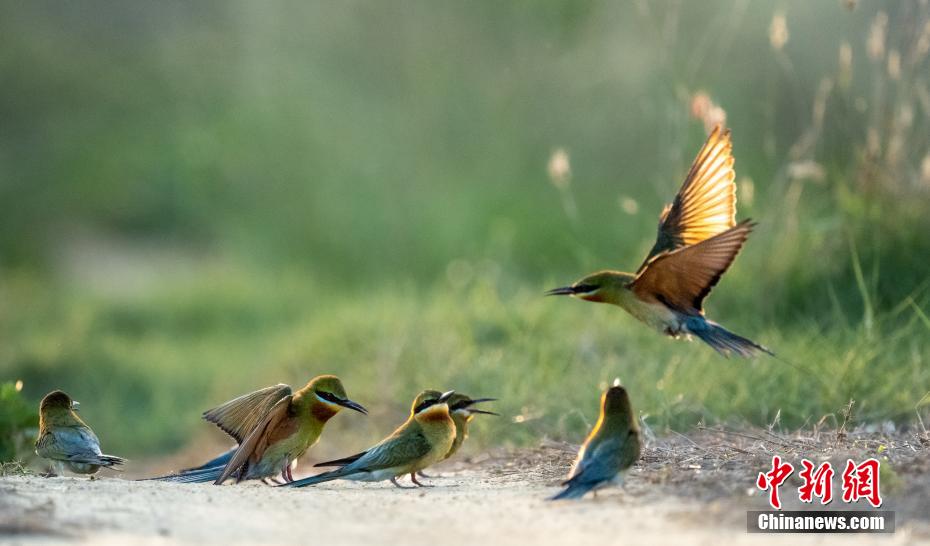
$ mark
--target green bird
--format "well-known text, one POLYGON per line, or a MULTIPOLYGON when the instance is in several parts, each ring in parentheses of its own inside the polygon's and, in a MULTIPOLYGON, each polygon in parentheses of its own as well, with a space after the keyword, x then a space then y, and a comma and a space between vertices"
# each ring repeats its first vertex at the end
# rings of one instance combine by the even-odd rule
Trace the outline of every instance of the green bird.
POLYGON ((595 491, 612 483, 622 481, 622 472, 628 469, 639 459, 641 450, 641 437, 637 419, 632 410, 627 391, 616 380, 614 385, 604 392, 601 398, 599 419, 581 447, 567 479, 563 484, 566 488, 549 500, 579 499, 589 491, 595 491))
MULTIPOLYGON (((495 401, 497 399, 489 398, 472 399, 466 395, 458 393, 454 393, 450 398, 448 403, 453 421, 456 429, 456 433, 452 447, 443 459, 446 460, 452 457, 460 448, 468 436, 468 424, 473 419, 476 414, 499 415, 493 412, 474 408, 473 405, 483 402, 495 401)), ((424 479, 432 477, 421 471, 416 474, 424 479)))
POLYGON ((338 466, 338 469, 285 484, 286 486, 303 487, 337 479, 368 481, 390 480, 398 488, 407 488, 397 483, 397 477, 408 474, 416 486, 425 486, 416 480, 416 473, 442 460, 450 452, 456 436, 456 427, 449 410, 448 401, 455 391, 443 393, 427 390, 420 393, 413 402, 409 418, 389 436, 366 451, 340 459, 321 463, 314 466, 338 466))
POLYGON ((485 398, 473 399, 463 394, 455 393, 449 398, 448 403, 456 432, 452 447, 442 460, 450 459, 461 447, 468 436, 468 425, 475 415, 480 414, 493 415, 497 416, 499 414, 493 412, 479 409, 473 407, 475 404, 497 400, 493 398, 485 398))
POLYGON ((39 435, 34 449, 37 455, 52 462, 58 474, 62 474, 65 467, 74 473, 93 475, 102 467, 111 467, 123 464, 126 459, 102 453, 98 437, 76 413, 79 403, 71 399, 69 395, 57 389, 47 394, 40 403, 39 418, 39 435))
POLYGON ((760 352, 774 354, 763 346, 727 330, 704 316, 703 301, 735 259, 755 224, 748 219, 736 224, 735 170, 729 130, 724 131, 718 126, 712 132, 697 156, 674 201, 665 208, 660 216, 657 241, 636 273, 605 270, 584 277, 571 285, 550 290, 547 295, 566 295, 593 302, 613 304, 622 308, 643 323, 673 338, 695 335, 725 357, 734 354, 749 358, 760 352))
POLYGON ((198 483, 212 481, 218 485, 233 477, 237 482, 254 479, 273 479, 279 472, 286 483, 292 481, 292 471, 298 459, 317 442, 327 422, 345 407, 367 415, 364 407, 348 398, 342 383, 338 377, 331 375, 320 375, 295 392, 286 384, 271 386, 236 398, 204 413, 202 417, 218 426, 239 442, 238 446, 199 467, 157 479, 177 482, 198 483))

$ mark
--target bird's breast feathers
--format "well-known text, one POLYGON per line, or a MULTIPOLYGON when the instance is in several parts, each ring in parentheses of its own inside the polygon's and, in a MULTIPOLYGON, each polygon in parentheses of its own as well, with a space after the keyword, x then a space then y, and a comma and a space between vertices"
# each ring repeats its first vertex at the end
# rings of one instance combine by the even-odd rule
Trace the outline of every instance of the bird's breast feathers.
POLYGON ((423 423, 439 423, 446 422, 454 428, 454 423, 446 405, 435 405, 424 410, 417 416, 417 420, 423 423))
POLYGON ((633 292, 628 290, 624 290, 617 304, 638 320, 661 332, 671 328, 676 330, 680 321, 678 315, 671 309, 657 299, 653 299, 649 301, 642 300, 633 292))

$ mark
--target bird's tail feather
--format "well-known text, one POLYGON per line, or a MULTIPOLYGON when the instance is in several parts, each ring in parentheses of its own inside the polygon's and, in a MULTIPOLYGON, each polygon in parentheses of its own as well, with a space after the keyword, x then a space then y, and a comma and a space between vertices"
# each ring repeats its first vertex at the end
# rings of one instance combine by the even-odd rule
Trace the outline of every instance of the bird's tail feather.
POLYGON ((580 499, 597 485, 596 483, 580 482, 575 482, 569 481, 565 483, 566 487, 564 490, 548 499, 552 501, 557 500, 580 499))
POLYGON ((347 471, 343 468, 339 468, 339 469, 319 474, 291 482, 282 485, 282 486, 293 487, 302 487, 309 486, 341 478, 353 473, 351 471, 347 471))
POLYGON ((223 466, 215 466, 217 467, 195 469, 182 471, 174 474, 152 478, 145 480, 164 481, 179 483, 201 483, 212 482, 219 478, 225 467, 223 466))
POLYGON ((199 466, 184 469, 179 472, 183 473, 207 469, 217 467, 225 467, 232 458, 235 453, 238 446, 235 446, 227 451, 199 466))
POLYGON ((748 358, 755 356, 760 351, 775 357, 771 350, 761 345, 727 330, 717 323, 707 320, 702 317, 688 317, 684 323, 688 332, 698 337, 713 348, 724 357, 728 357, 732 354, 748 358))
POLYGON ((125 463, 126 459, 117 456, 107 455, 100 455, 98 458, 98 464, 102 466, 109 467, 121 465, 125 463))

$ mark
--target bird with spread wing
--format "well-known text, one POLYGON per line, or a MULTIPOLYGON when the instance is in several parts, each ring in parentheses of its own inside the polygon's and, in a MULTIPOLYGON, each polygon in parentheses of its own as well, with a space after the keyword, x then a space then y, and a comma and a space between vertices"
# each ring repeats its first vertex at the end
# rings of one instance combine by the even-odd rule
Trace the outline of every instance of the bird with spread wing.
POLYGON ((734 354, 749 358, 760 352, 774 354, 762 345, 727 330, 704 316, 703 301, 727 270, 743 246, 755 224, 749 219, 736 223, 735 173, 730 132, 718 126, 711 133, 695 159, 674 201, 665 207, 660 217, 656 242, 636 273, 605 270, 587 276, 570 285, 550 290, 547 295, 567 295, 588 301, 613 304, 624 309, 640 321, 672 337, 695 335, 725 357, 734 354))
POLYGON ((331 375, 323 375, 315 378, 295 392, 285 383, 257 390, 234 399, 204 413, 203 418, 215 424, 238 442, 238 446, 200 466, 156 479, 166 481, 190 483, 214 482, 220 484, 232 477, 237 482, 253 479, 272 480, 279 473, 285 482, 293 481, 292 470, 297 460, 317 442, 327 422, 344 407, 366 414, 365 408, 349 399, 339 378, 331 375))

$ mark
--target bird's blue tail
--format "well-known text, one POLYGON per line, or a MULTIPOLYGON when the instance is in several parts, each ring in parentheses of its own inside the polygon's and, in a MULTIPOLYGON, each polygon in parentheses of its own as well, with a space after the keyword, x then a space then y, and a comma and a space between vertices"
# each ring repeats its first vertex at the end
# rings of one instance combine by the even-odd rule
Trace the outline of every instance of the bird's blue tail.
POLYGON ((339 468, 339 469, 315 475, 291 482, 283 484, 282 487, 302 487, 309 486, 324 482, 341 478, 352 473, 351 471, 347 471, 343 468, 339 468))
POLYGON ((200 483, 213 482, 220 477, 226 465, 211 467, 186 470, 174 474, 153 478, 149 478, 146 480, 161 481, 165 481, 177 483, 200 483))
POLYGON ((117 456, 107 455, 104 454, 97 457, 97 460, 93 463, 105 467, 109 467, 121 465, 125 463, 126 459, 117 456))
POLYGON ((767 348, 748 339, 731 332, 718 324, 708 320, 701 316, 688 316, 683 323, 688 332, 698 337, 713 348, 724 357, 728 357, 732 354, 748 358, 752 357, 761 351, 775 357, 774 353, 767 348))
POLYGON ((595 488, 598 483, 586 482, 575 482, 570 481, 565 482, 566 488, 558 494, 551 497, 547 500, 559 500, 580 499, 587 493, 595 488))
POLYGON ((199 466, 181 470, 173 474, 152 478, 148 478, 142 481, 150 480, 157 481, 168 481, 178 483, 200 483, 214 481, 221 475, 223 470, 234 454, 237 448, 234 447, 229 450, 199 466))
POLYGON ((232 458, 238 446, 236 446, 205 463, 197 467, 194 467, 181 470, 180 473, 184 473, 189 472, 203 470, 216 467, 225 467, 232 458))

